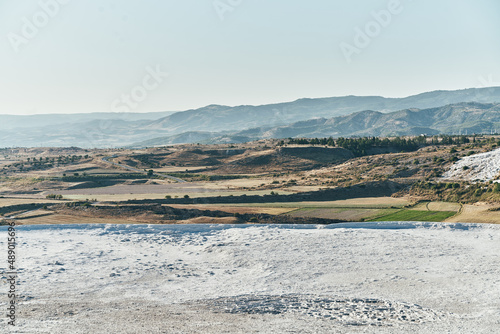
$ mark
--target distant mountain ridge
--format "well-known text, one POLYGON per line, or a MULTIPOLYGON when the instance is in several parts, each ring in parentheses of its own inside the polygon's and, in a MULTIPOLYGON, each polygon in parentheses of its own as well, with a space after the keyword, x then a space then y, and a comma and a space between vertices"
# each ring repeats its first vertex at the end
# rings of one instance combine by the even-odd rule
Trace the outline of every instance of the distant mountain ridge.
POLYGON ((382 112, 388 112, 412 108, 424 109, 462 102, 476 102, 485 103, 500 102, 500 87, 479 89, 468 89, 456 91, 436 91, 403 98, 386 98, 378 96, 352 96, 310 99, 301 99, 291 102, 258 106, 241 106, 233 107, 213 105, 198 109, 176 113, 153 122, 148 126, 152 129, 173 129, 177 132, 194 131, 214 131, 239 130, 262 126, 277 126, 318 117, 331 117, 345 115, 364 110, 374 110, 382 112))
MULTIPOLYGON (((423 110, 467 102, 490 103, 500 102, 500 86, 489 88, 476 88, 453 91, 437 91, 420 94, 404 98, 387 98, 376 96, 353 96, 307 99, 300 99, 292 102, 255 106, 238 106, 234 107, 215 105, 179 112, 115 114, 111 113, 17 116, 13 115, 0 115, 0 147, 25 146, 68 146, 91 147, 119 147, 133 144, 158 141, 154 138, 164 138, 168 137, 177 142, 195 142, 200 140, 211 141, 215 134, 236 136, 241 140, 248 138, 276 136, 310 136, 335 131, 345 136, 361 133, 388 133, 379 126, 385 119, 384 114, 400 110, 407 113, 414 109, 423 110), (329 123, 334 117, 349 116, 342 125, 346 128, 336 130, 335 126, 329 123), (380 130, 371 132, 361 126, 360 121, 369 123, 380 130), (367 114, 366 110, 371 110, 371 114, 367 114)), ((440 131, 431 127, 422 120, 420 127, 440 131)), ((392 132, 398 132, 398 122, 391 125, 392 132)), ((423 114, 406 114, 407 117, 424 117, 423 114)), ((400 119, 402 129, 406 129, 404 121, 400 119)), ((413 130, 417 131, 418 126, 414 125, 413 130)))
POLYGON ((140 113, 132 112, 128 113, 104 112, 98 112, 94 113, 59 114, 16 115, 0 114, 0 130, 5 130, 21 128, 39 127, 46 126, 51 126, 59 124, 69 124, 80 123, 98 120, 104 121, 109 120, 134 121, 147 120, 153 120, 173 114, 175 112, 158 112, 140 113))
MULTIPOLYGON (((427 135, 448 134, 466 134, 500 132, 500 104, 485 104, 473 102, 448 105, 436 108, 422 109, 409 109, 387 113, 369 110, 358 112, 348 115, 329 118, 319 118, 296 122, 288 125, 276 127, 262 127, 229 133, 214 133, 210 136, 206 133, 190 133, 189 141, 184 137, 184 142, 220 143, 241 142, 270 138, 307 137, 331 137, 371 136, 427 135)), ((158 138, 138 143, 133 147, 140 147, 173 144, 179 143, 178 136, 158 138)))

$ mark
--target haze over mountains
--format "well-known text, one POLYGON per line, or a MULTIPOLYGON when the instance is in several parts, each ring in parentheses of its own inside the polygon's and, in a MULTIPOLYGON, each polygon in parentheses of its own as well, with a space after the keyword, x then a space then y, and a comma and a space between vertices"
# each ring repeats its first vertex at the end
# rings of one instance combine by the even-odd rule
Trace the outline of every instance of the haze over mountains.
POLYGON ((410 135, 448 133, 489 133, 500 128, 500 93, 500 87, 450 91, 436 91, 403 98, 387 98, 375 96, 362 97, 354 96, 310 99, 300 99, 293 102, 256 106, 242 106, 232 107, 216 105, 181 112, 135 113, 120 114, 106 113, 22 116, 0 115, 0 147, 41 146, 76 146, 88 148, 96 147, 149 146, 179 143, 206 142, 239 142, 264 138, 350 136, 410 135))
POLYGON ((468 102, 427 109, 409 109, 387 113, 383 113, 376 111, 362 111, 348 115, 329 118, 318 118, 275 127, 261 127, 228 133, 204 132, 188 132, 177 135, 152 139, 131 145, 135 147, 145 147, 172 144, 200 142, 205 143, 236 143, 268 138, 313 137, 388 136, 453 134, 496 133, 500 128, 500 104, 485 104, 473 102, 468 102))

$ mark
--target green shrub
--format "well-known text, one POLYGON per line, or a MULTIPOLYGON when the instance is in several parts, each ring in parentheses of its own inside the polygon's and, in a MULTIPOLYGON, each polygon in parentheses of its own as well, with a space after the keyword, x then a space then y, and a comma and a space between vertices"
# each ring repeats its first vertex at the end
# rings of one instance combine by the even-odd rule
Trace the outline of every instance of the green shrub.
POLYGON ((62 199, 63 197, 62 195, 58 194, 50 194, 46 195, 46 198, 49 199, 62 199))

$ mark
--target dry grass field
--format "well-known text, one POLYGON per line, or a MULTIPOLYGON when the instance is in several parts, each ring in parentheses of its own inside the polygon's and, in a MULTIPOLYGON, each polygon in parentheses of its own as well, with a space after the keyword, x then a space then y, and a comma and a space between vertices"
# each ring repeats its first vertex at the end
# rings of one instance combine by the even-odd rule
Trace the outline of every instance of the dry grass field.
POLYGON ((27 198, 17 198, 9 197, 7 198, 0 198, 0 207, 10 206, 14 205, 27 204, 36 203, 34 204, 43 203, 57 203, 61 201, 47 199, 27 198))
MULTIPOLYGON (((148 199, 164 199, 167 195, 173 198, 181 198, 187 195, 191 198, 218 197, 219 196, 235 196, 248 195, 246 196, 256 195, 260 196, 264 195, 268 195, 272 192, 269 190, 241 191, 221 190, 217 191, 212 189, 208 189, 198 188, 195 192, 192 188, 190 192, 187 188, 183 190, 167 191, 154 193, 150 192, 136 192, 138 193, 122 191, 121 193, 110 193, 100 194, 90 190, 85 192, 86 194, 71 194, 64 193, 64 199, 77 200, 95 199, 98 201, 109 201, 113 202, 120 201, 148 199)), ((279 193, 286 193, 285 189, 279 193)), ((133 191, 134 191, 134 188, 128 188, 133 191)))
POLYGON ((369 208, 373 209, 380 208, 388 208, 392 207, 397 208, 401 208, 412 203, 409 199, 389 197, 368 197, 366 198, 354 198, 345 200, 327 201, 314 201, 292 202, 264 203, 234 204, 237 206, 251 206, 286 208, 294 207, 301 208, 369 208))
POLYGON ((351 208, 353 209, 345 208, 337 208, 333 209, 327 208, 305 208, 303 209, 299 209, 288 214, 292 216, 297 217, 310 217, 330 219, 336 219, 348 221, 361 221, 368 220, 373 217, 377 217, 395 211, 390 209, 373 209, 351 208))
POLYGON ((472 205, 468 204, 464 204, 459 214, 448 219, 445 221, 451 223, 455 222, 466 223, 487 223, 500 224, 500 211, 491 211, 490 209, 498 208, 498 204, 496 205, 485 203, 477 203, 472 205))
POLYGON ((189 167, 185 167, 165 166, 167 167, 155 168, 154 170, 159 173, 166 173, 187 172, 200 172, 204 171, 208 168, 210 168, 210 166, 203 166, 189 167))
POLYGON ((458 203, 442 202, 422 202, 411 208, 409 209, 411 210, 434 211, 453 211, 457 212, 460 211, 461 207, 462 206, 458 203))
POLYGON ((185 209, 194 209, 205 210, 218 211, 216 210, 232 213, 247 214, 256 214, 261 213, 275 215, 285 214, 295 210, 298 208, 292 207, 287 208, 256 206, 257 207, 244 206, 240 206, 229 204, 214 205, 200 204, 192 204, 188 205, 176 204, 169 204, 168 206, 176 208, 185 209))

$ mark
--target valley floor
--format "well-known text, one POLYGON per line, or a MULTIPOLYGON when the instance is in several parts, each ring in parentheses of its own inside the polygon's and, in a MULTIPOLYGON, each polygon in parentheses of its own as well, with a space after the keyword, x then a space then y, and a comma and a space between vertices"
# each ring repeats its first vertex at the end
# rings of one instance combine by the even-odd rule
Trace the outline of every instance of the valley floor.
MULTIPOLYGON (((496 224, 394 223, 353 223, 324 226, 286 225, 277 226, 243 225, 36 225, 17 227, 20 303, 16 328, 9 328, 12 333, 371 333, 493 333, 500 327, 500 228, 496 224)), ((5 275, 1 283, 0 308, 5 309, 7 301, 5 275)), ((6 250, 6 227, 0 227, 0 253, 6 250)), ((3 316, 0 323, 3 332, 8 327, 3 316)))

